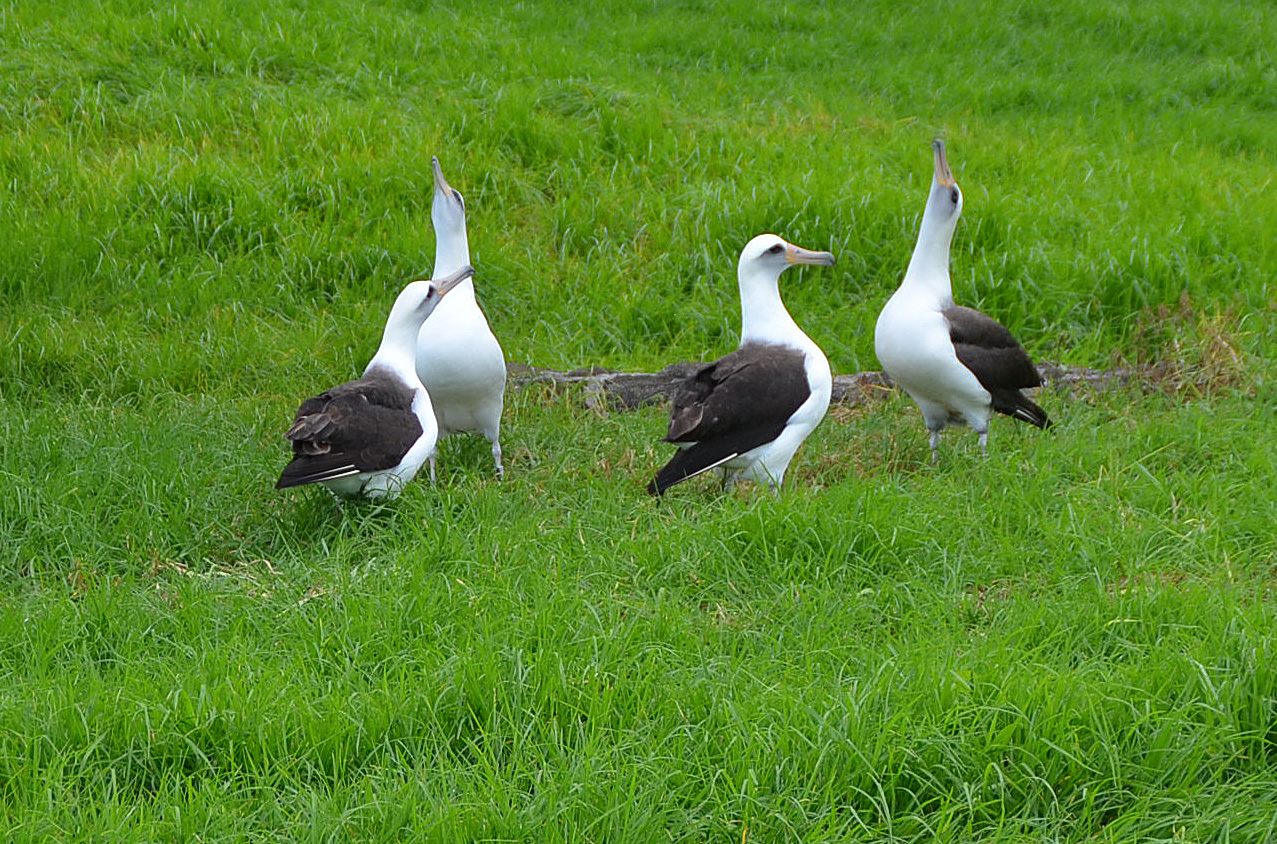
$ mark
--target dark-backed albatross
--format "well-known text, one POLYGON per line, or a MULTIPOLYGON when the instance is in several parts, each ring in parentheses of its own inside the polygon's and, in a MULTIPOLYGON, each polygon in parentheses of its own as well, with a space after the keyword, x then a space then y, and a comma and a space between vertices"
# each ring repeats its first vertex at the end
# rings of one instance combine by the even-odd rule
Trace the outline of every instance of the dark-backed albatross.
POLYGON ((443 279, 410 282, 397 297, 386 323, 382 342, 360 378, 338 385, 302 403, 285 437, 292 441, 294 459, 285 467, 275 488, 285 488, 320 482, 335 494, 394 499, 435 450, 438 430, 430 398, 415 370, 415 348, 422 325, 445 295, 474 274, 473 268, 465 266, 443 279))
POLYGON ((882 309, 875 327, 875 352, 885 371, 917 404, 929 429, 932 460, 937 461, 940 433, 949 424, 967 424, 978 433, 981 453, 987 453, 988 425, 994 410, 1044 429, 1052 424, 1044 411, 1020 390, 1040 386, 1041 380, 1028 354, 1004 326, 978 310, 954 304, 949 271, 950 243, 962 209, 962 196, 947 162, 944 142, 934 141, 934 175, 916 246, 901 285, 882 309))
MULTIPOLYGON (((506 379, 506 366, 503 351, 476 300, 473 282, 466 280, 442 303, 421 331, 417 345, 416 369, 432 400, 440 438, 459 432, 478 431, 489 441, 497 478, 504 474, 499 436, 506 379)), ((464 197, 446 182, 437 157, 432 158, 434 181, 432 223, 437 240, 433 274, 436 278, 470 264, 464 197)), ((429 457, 431 481, 435 479, 435 455, 429 457)))
POLYGON ((737 266, 742 318, 741 343, 736 351, 700 367, 675 391, 666 440, 681 448, 648 485, 648 492, 657 496, 673 485, 711 469, 722 468, 727 488, 742 479, 764 482, 777 491, 796 450, 826 414, 833 381, 825 353, 797 326, 781 300, 778 284, 781 273, 794 264, 834 265, 833 253, 804 250, 770 233, 753 238, 743 249, 737 266))

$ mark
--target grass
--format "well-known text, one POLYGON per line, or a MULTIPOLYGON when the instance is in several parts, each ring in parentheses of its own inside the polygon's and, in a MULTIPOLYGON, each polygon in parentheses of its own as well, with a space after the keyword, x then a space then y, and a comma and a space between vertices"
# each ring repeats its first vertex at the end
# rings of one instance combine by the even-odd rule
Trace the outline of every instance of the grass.
MULTIPOLYGON (((658 461, 659 409, 599 420, 569 400, 528 390, 513 395, 511 479, 500 487, 484 478, 481 446, 448 449, 463 464, 435 490, 420 487, 392 507, 338 508, 322 495, 274 499, 265 493, 276 456, 263 445, 237 473, 197 459, 180 495, 163 489, 166 459, 184 446, 159 444, 133 501, 103 500, 113 466, 50 473, 29 533, 10 537, 28 552, 3 607, 5 801, 16 841, 88 831, 119 841, 201 836, 208 840, 636 840, 773 839, 1110 840, 1263 838, 1271 821, 1273 739, 1272 456, 1249 447, 1264 412, 1236 399, 1207 405, 1118 393, 1080 404, 1049 438, 1000 426, 993 459, 980 462, 972 443, 952 443, 942 470, 927 469, 925 438, 904 402, 820 429, 792 490, 780 498, 682 489, 662 503, 641 495, 642 474, 658 461)), ((158 399, 145 415, 204 428, 209 413, 173 396, 158 399)), ((91 416, 63 435, 73 443, 105 425, 91 416)))
POLYGON ((0 220, 0 677, 0 805, 9 841, 1263 841, 1277 839, 1277 694, 1274 577, 1273 323, 1274 13, 1247 3, 855 5, 690 2, 623 6, 204 2, 156 7, 119 2, 0 6, 0 220), (416 484, 391 506, 338 506, 315 490, 274 494, 284 424, 309 385, 342 381, 366 362, 395 289, 431 266, 429 156, 467 197, 480 296, 511 360, 566 368, 593 363, 638 370, 726 352, 739 328, 732 267, 741 244, 763 229, 840 255, 837 268, 785 276, 786 302, 841 372, 875 368, 870 327, 912 250, 936 135, 944 135, 967 203, 953 255, 956 295, 1003 318, 1038 358, 1078 365, 1159 364, 1151 383, 1105 393, 1044 391, 1050 434, 995 423, 986 462, 967 433, 948 433, 934 469, 916 410, 901 398, 835 411, 802 450, 781 497, 693 482, 654 502, 641 489, 663 459, 661 407, 601 416, 575 390, 513 389, 506 419, 507 482, 492 482, 482 442, 445 441, 439 485, 416 484))

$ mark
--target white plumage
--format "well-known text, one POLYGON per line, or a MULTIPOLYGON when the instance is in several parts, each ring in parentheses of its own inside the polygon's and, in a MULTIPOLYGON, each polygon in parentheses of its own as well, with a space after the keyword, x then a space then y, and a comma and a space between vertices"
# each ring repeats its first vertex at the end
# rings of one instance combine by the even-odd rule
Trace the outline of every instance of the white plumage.
POLYGON ((828 361, 821 349, 798 327, 781 300, 778 284, 782 271, 795 264, 833 265, 832 253, 804 250, 770 233, 754 237, 742 251, 737 267, 742 316, 741 344, 736 351, 693 372, 675 394, 666 440, 682 448, 649 485, 649 492, 659 494, 672 485, 713 468, 722 468, 728 486, 742 479, 764 482, 777 490, 798 448, 824 417, 831 397, 832 379, 828 361))
MULTIPOLYGON (((497 477, 504 473, 500 443, 500 428, 506 379, 505 355, 476 299, 473 281, 465 281, 442 302, 420 332, 416 353, 416 371, 429 392, 441 438, 457 432, 478 431, 490 442, 497 477)), ((432 207, 432 222, 436 237, 435 276, 446 274, 470 263, 464 201, 461 195, 445 181, 437 158, 433 158, 434 192, 432 207)), ((431 480, 435 478, 434 454, 429 457, 431 480)))
POLYGON ((981 451, 985 451, 990 418, 995 410, 1043 428, 1051 424, 1043 410, 1021 393, 1021 389, 1040 385, 1040 379, 1027 353, 1004 326, 977 310, 954 305, 949 270, 950 245, 962 208, 962 195, 949 169, 942 140, 934 143, 934 176, 915 249, 902 283, 880 312, 875 331, 875 351, 885 371, 919 406, 929 431, 932 460, 937 459, 940 431, 949 424, 966 424, 978 433, 981 451))

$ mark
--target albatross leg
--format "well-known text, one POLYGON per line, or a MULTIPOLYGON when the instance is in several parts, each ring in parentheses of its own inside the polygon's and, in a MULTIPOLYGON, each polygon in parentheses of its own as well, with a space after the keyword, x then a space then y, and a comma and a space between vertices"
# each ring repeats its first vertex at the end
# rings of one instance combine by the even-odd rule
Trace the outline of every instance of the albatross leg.
POLYGON ((432 485, 436 484, 436 456, 433 452, 428 456, 429 478, 432 485))
POLYGON ((987 458, 987 446, 988 432, 987 429, 979 432, 978 442, 981 451, 982 457, 987 458))
POLYGON ((487 437, 491 443, 491 449, 494 462, 496 476, 499 481, 504 479, 504 469, 502 459, 502 451, 497 434, 495 432, 487 437))
POLYGON ((947 406, 923 397, 909 393, 921 411, 929 434, 929 444, 931 452, 931 465, 937 465, 939 461, 939 456, 938 452, 941 432, 949 423, 950 412, 947 406))

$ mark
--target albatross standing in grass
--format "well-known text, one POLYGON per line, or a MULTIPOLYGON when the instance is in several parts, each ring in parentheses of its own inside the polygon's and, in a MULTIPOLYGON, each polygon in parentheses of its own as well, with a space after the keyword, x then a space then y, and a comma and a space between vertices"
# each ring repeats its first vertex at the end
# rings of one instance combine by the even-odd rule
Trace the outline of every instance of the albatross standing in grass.
POLYGON ((673 485, 711 469, 722 467, 727 488, 742 479, 765 482, 777 491, 796 450, 826 414, 833 381, 825 353, 797 326, 781 301, 778 286, 780 273, 795 264, 833 265, 833 254, 802 249, 770 233, 754 237, 743 249, 737 266, 742 316, 741 344, 737 350, 696 370, 675 393, 666 440, 681 448, 648 485, 648 492, 657 496, 673 485))
MULTIPOLYGON (((417 346, 417 372, 430 394, 441 438, 457 432, 478 431, 490 442, 497 478, 503 477, 502 453, 499 440, 506 376, 504 353, 477 302, 472 281, 465 281, 439 308, 420 333, 417 346)), ((461 194, 447 184, 436 156, 432 161, 434 180, 432 222, 436 237, 435 276, 452 272, 470 263, 464 201, 461 194)), ((435 480, 435 455, 429 457, 431 481, 435 480)))
POLYGON ((982 312, 954 304, 949 273, 950 243, 962 209, 962 195, 949 169, 943 140, 934 141, 934 176, 915 249, 901 285, 882 309, 875 327, 875 352, 885 371, 919 406, 929 431, 932 460, 937 461, 940 432, 949 424, 967 424, 978 433, 981 453, 987 453, 988 424, 994 410, 1045 429, 1051 422, 1044 411, 1020 391, 1042 384, 1029 355, 1004 326, 982 312))
POLYGON ((445 279, 413 281, 398 295, 385 325, 382 342, 361 378, 343 383, 302 403, 285 437, 292 441, 294 457, 284 470, 275 488, 285 488, 320 482, 336 494, 394 499, 435 450, 438 430, 430 398, 416 372, 414 359, 418 333, 443 296, 474 274, 472 267, 464 266, 445 279))

